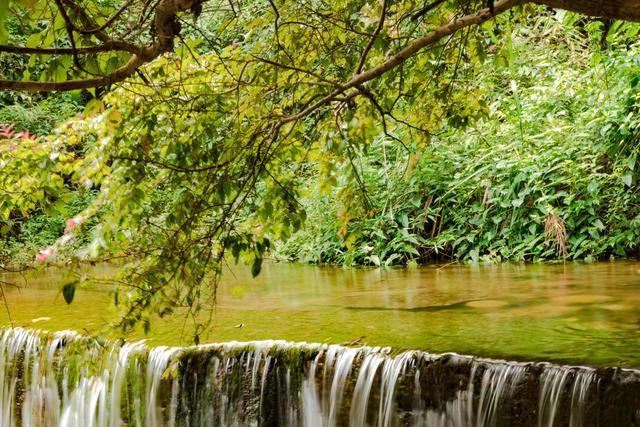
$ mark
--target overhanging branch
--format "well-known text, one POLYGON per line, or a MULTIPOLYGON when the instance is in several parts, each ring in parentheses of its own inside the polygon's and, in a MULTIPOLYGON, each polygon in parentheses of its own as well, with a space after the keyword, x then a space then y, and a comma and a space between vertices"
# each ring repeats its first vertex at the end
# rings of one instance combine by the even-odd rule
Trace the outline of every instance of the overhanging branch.
POLYGON ((74 48, 69 47, 59 48, 49 48, 27 47, 8 45, 0 45, 0 52, 16 54, 31 54, 54 55, 70 55, 74 53, 81 54, 91 54, 104 52, 121 51, 126 51, 131 52, 131 49, 116 42, 107 42, 107 43, 95 46, 82 46, 74 48))
POLYGON ((339 87, 333 92, 296 114, 283 118, 281 122, 286 123, 297 121, 321 107, 331 102, 338 96, 351 89, 362 85, 376 78, 401 64, 425 47, 435 43, 443 38, 469 26, 482 24, 494 16, 502 13, 516 6, 528 2, 525 0, 503 0, 494 4, 493 15, 487 7, 473 14, 464 16, 438 28, 419 38, 380 64, 355 76, 350 80, 339 87))
MULTIPOLYGON (((126 65, 105 76, 62 82, 41 82, 0 80, 0 89, 5 90, 36 91, 62 91, 102 86, 122 81, 134 74, 137 68, 151 61, 164 53, 172 50, 175 37, 179 35, 180 27, 177 20, 177 14, 181 12, 197 11, 204 0, 159 0, 155 9, 153 42, 145 47, 110 38, 102 31, 106 25, 98 26, 92 22, 81 7, 72 0, 63 1, 74 10, 83 23, 84 28, 73 27, 73 31, 84 34, 91 33, 103 43, 98 46, 62 48, 34 48, 0 45, 0 52, 28 54, 65 54, 78 55, 120 50, 131 52, 133 56, 126 65)), ((331 102, 346 91, 363 84, 400 65, 423 48, 466 27, 479 24, 517 5, 531 3, 569 10, 591 16, 640 22, 640 0, 502 0, 494 4, 493 13, 487 8, 453 21, 418 39, 379 65, 357 75, 315 103, 295 114, 284 118, 283 123, 295 121, 307 115, 321 106, 331 102)), ((417 13, 418 15, 439 6, 442 2, 435 0, 417 13)), ((129 1, 106 22, 112 23, 132 2, 129 1)), ((366 59, 367 48, 362 56, 366 59)), ((358 72, 363 64, 359 64, 358 72)))
MULTIPOLYGON (((178 13, 197 10, 198 6, 205 0, 160 0, 155 9, 153 42, 145 46, 134 45, 120 40, 112 39, 102 32, 102 27, 95 26, 83 9, 72 0, 64 0, 64 4, 73 9, 89 32, 99 39, 103 44, 93 47, 76 47, 73 38, 73 32, 83 33, 85 29, 79 28, 70 21, 68 15, 64 18, 72 46, 68 48, 32 48, 0 45, 0 52, 5 52, 29 54, 72 54, 77 64, 77 54, 86 54, 120 50, 134 53, 125 65, 104 76, 59 82, 45 82, 6 80, 0 80, 0 90, 31 91, 65 91, 98 87, 120 82, 130 77, 142 66, 163 54, 173 49, 175 37, 179 36, 180 28, 177 18, 178 13)), ((64 9, 62 0, 56 0, 62 13, 64 9)))
POLYGON ((615 19, 640 22, 640 0, 532 0, 533 3, 550 7, 563 9, 579 13, 585 15, 610 19, 615 19))
POLYGON ((124 66, 105 76, 93 78, 58 82, 43 82, 29 81, 7 80, 0 80, 0 90, 11 90, 32 92, 37 91, 66 91, 99 87, 104 86, 123 81, 134 74, 139 68, 147 62, 141 57, 134 55, 124 66))

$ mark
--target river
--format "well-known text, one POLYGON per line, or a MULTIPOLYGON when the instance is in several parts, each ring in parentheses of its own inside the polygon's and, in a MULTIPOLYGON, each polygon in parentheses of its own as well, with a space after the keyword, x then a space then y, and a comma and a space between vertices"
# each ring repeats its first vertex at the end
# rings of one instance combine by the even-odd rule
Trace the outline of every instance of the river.
MULTIPOLYGON (((451 352, 514 360, 541 360, 559 363, 640 367, 640 262, 607 262, 590 264, 469 266, 457 265, 411 269, 347 269, 283 263, 265 263, 261 274, 253 280, 245 267, 234 267, 224 272, 210 328, 201 342, 272 340, 381 346, 390 346, 397 350, 414 349, 438 353, 451 352)), ((8 311, 0 310, 0 325, 27 327, 53 331, 71 329, 87 334, 113 335, 106 325, 116 317, 111 287, 97 284, 79 288, 71 306, 65 303, 59 288, 64 281, 61 271, 50 269, 27 275, 2 274, 0 280, 17 284, 17 288, 4 285, 8 311)), ((168 320, 154 319, 148 336, 137 330, 129 338, 147 338, 150 345, 188 345, 191 339, 189 322, 179 314, 168 320)), ((101 266, 87 270, 88 274, 109 278, 115 267, 101 266)))

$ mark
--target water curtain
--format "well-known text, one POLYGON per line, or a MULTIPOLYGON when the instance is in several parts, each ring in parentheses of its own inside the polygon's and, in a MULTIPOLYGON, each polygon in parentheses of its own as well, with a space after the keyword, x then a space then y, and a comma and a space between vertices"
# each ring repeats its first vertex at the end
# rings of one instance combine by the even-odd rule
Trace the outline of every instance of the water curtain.
POLYGON ((51 333, 19 328, 0 330, 0 426, 116 427, 127 426, 406 426, 545 426, 638 425, 640 421, 640 370, 563 366, 541 363, 510 362, 450 354, 435 355, 420 351, 410 351, 394 354, 389 348, 369 347, 351 348, 337 345, 294 343, 282 341, 234 342, 187 347, 147 347, 143 342, 114 342, 83 336, 71 331, 51 333))

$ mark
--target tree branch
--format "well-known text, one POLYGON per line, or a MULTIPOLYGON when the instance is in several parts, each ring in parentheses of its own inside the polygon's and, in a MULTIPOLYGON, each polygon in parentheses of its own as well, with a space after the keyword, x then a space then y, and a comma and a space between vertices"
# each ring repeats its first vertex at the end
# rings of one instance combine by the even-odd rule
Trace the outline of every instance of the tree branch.
MULTIPOLYGON (((154 22, 155 33, 153 42, 146 46, 138 46, 119 40, 113 39, 104 34, 98 26, 94 25, 89 17, 81 7, 71 0, 63 0, 77 15, 85 27, 89 27, 93 33, 104 44, 99 47, 92 48, 101 51, 107 51, 106 46, 113 46, 113 50, 124 50, 134 54, 125 65, 104 76, 60 82, 45 82, 6 80, 0 80, 0 90, 37 91, 64 91, 104 86, 123 81, 134 74, 138 68, 167 52, 173 50, 174 40, 179 34, 180 26, 177 20, 178 13, 190 11, 200 5, 204 0, 160 0, 155 9, 154 22)), ((63 16, 68 32, 82 32, 70 20, 64 8, 62 0, 55 0, 63 16)), ((72 34, 70 34, 72 46, 68 51, 58 51, 58 54, 73 54, 75 63, 77 53, 94 53, 86 48, 75 48, 72 34)), ((16 53, 44 53, 40 50, 35 52, 28 48, 8 47, 7 51, 12 49, 16 53)), ((46 53, 54 53, 56 48, 47 49, 46 53)))
POLYGON ((527 0, 503 0, 494 4, 494 8, 493 15, 487 7, 473 14, 464 16, 438 28, 417 39, 394 55, 385 60, 384 62, 362 73, 357 75, 328 95, 294 115, 289 116, 282 119, 283 123, 292 122, 304 117, 326 104, 333 101, 336 97, 348 90, 359 86, 378 77, 388 71, 398 66, 427 46, 437 42, 443 38, 471 25, 479 25, 490 19, 494 16, 502 13, 516 6, 527 2, 527 0))
POLYGON ((12 90, 32 92, 39 91, 65 91, 98 87, 104 86, 123 81, 135 73, 140 66, 144 65, 147 61, 138 55, 134 55, 126 64, 108 75, 100 77, 59 82, 44 82, 30 81, 8 80, 0 80, 0 90, 12 90))
POLYGON ((617 19, 640 22, 640 0, 531 0, 534 3, 554 8, 559 8, 579 13, 585 15, 611 19, 617 19))
POLYGON ((337 86, 339 85, 335 82, 326 78, 315 72, 298 67, 284 64, 264 58, 253 55, 251 56, 259 61, 281 68, 299 72, 305 74, 309 75, 317 79, 322 82, 326 83, 332 86, 337 86))
MULTIPOLYGON (((62 0, 59 4, 66 3, 83 23, 83 28, 79 28, 71 23, 68 29, 82 34, 91 33, 104 44, 97 46, 62 48, 34 48, 0 45, 0 52, 6 52, 24 54, 72 54, 77 64, 77 54, 86 54, 118 50, 132 52, 133 56, 128 63, 106 76, 61 82, 43 82, 0 80, 0 90, 43 91, 60 91, 98 87, 122 81, 134 74, 139 67, 163 54, 173 49, 175 38, 180 34, 180 26, 177 17, 177 13, 197 10, 204 0, 159 0, 155 9, 153 42, 145 46, 136 45, 120 40, 112 39, 102 32, 106 25, 96 26, 80 5, 71 0, 62 0)), ((400 65, 423 48, 463 28, 479 24, 517 5, 530 2, 555 8, 560 8, 592 16, 596 16, 608 19, 621 19, 640 22, 640 0, 502 0, 494 4, 493 13, 487 8, 453 21, 419 38, 379 65, 356 75, 350 80, 315 103, 303 109, 298 113, 284 118, 283 123, 292 122, 331 102, 338 96, 351 89, 363 84, 400 65)), ((385 11, 383 6, 383 12, 378 25, 360 59, 357 70, 363 69, 369 49, 383 24, 385 11)), ((442 0, 434 0, 415 14, 413 18, 419 17, 441 4, 442 0)), ((114 22, 133 1, 129 0, 106 22, 114 22)), ((70 42, 74 44, 72 35, 70 42)))
POLYGON ((382 10, 378 24, 374 32, 371 36, 368 43, 362 53, 360 59, 359 63, 354 74, 360 74, 366 62, 366 58, 376 39, 383 27, 386 16, 387 6, 387 0, 383 0, 382 10))
POLYGON ((103 31, 105 29, 113 23, 126 9, 132 5, 135 0, 129 0, 121 6, 115 13, 100 26, 92 29, 84 29, 80 31, 82 34, 87 35, 103 31))
POLYGON ((0 45, 0 52, 16 54, 32 54, 55 55, 69 55, 74 53, 74 51, 79 54, 89 54, 114 51, 130 51, 130 49, 125 49, 123 46, 116 42, 108 42, 103 44, 95 46, 82 46, 74 48, 45 48, 27 47, 8 45, 0 45))
POLYGON ((73 23, 71 21, 61 0, 55 0, 56 5, 62 16, 64 21, 66 30, 72 50, 72 53, 74 64, 77 68, 83 72, 88 73, 82 66, 80 62, 76 48, 73 23))
POLYGON ((411 18, 414 22, 420 18, 436 7, 443 3, 444 3, 445 0, 436 0, 431 3, 427 5, 420 10, 414 14, 413 14, 411 18))

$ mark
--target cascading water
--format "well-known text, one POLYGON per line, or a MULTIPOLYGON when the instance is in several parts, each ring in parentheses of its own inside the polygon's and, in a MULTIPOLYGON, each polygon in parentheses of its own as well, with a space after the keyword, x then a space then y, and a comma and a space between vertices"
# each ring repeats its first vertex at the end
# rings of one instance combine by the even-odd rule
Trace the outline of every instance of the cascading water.
POLYGON ((559 366, 546 363, 523 363, 474 358, 454 354, 434 355, 418 351, 410 351, 394 355, 388 348, 350 348, 341 346, 270 341, 247 343, 226 343, 180 348, 160 347, 149 349, 142 343, 110 343, 69 332, 49 333, 16 328, 4 330, 0 339, 0 422, 2 426, 85 427, 158 426, 395 426, 413 425, 428 426, 628 426, 640 424, 640 370, 559 366))

